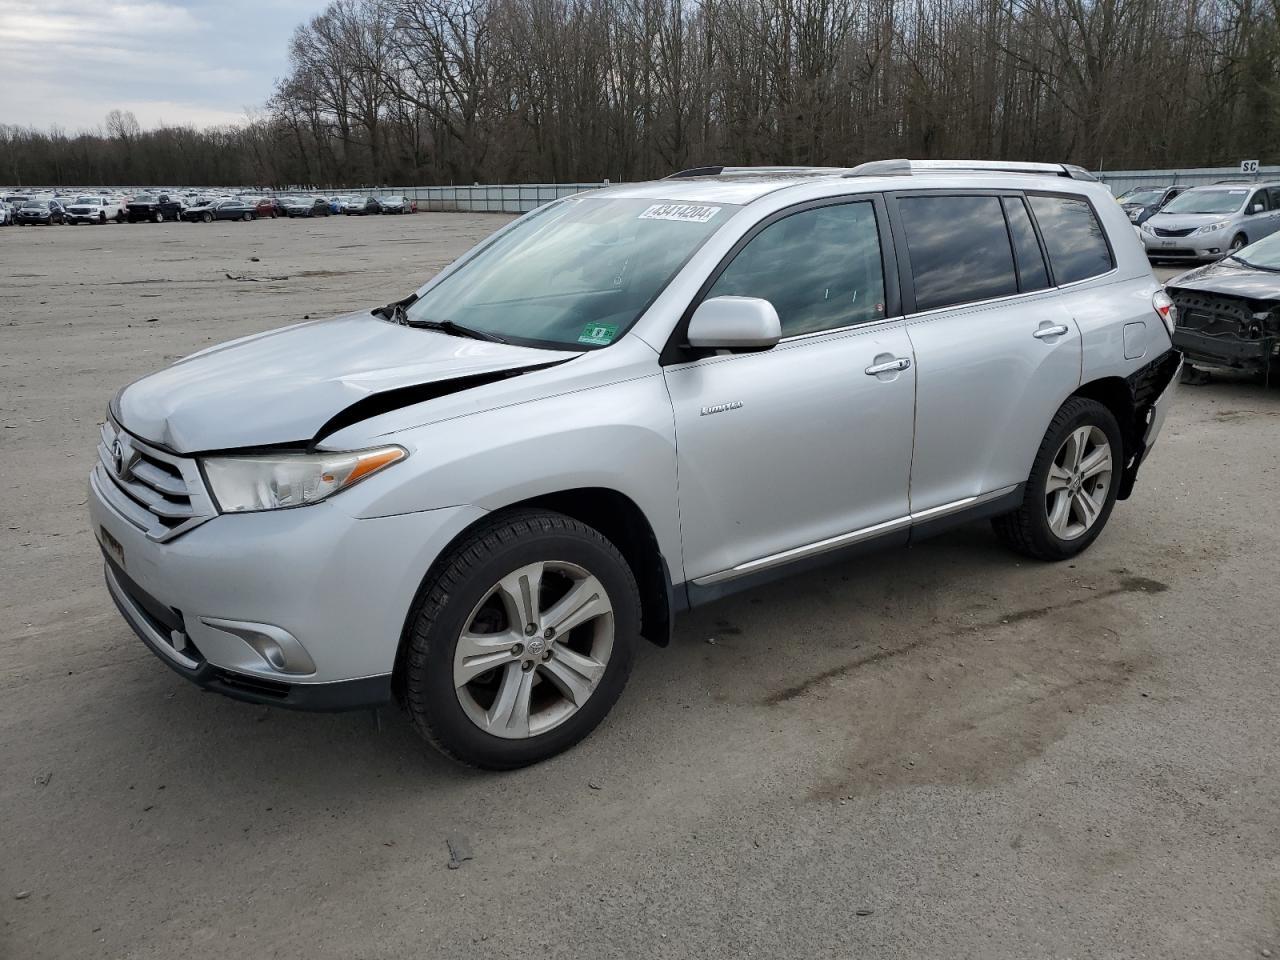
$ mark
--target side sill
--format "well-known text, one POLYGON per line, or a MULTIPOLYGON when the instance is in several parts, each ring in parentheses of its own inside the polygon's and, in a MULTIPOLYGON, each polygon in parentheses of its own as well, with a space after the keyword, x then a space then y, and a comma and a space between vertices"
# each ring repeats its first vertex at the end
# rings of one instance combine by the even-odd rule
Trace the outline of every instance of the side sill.
MULTIPOLYGON (((733 575, 728 571, 684 583, 690 609, 781 579, 895 546, 906 546, 935 535, 953 527, 1003 514, 1017 508, 1023 498, 1025 482, 972 498, 917 513, 901 522, 893 521, 847 535, 847 542, 812 552, 807 548, 797 548, 798 559, 759 564, 760 568, 733 575)), ((831 541, 843 541, 846 537, 836 537, 831 541)))

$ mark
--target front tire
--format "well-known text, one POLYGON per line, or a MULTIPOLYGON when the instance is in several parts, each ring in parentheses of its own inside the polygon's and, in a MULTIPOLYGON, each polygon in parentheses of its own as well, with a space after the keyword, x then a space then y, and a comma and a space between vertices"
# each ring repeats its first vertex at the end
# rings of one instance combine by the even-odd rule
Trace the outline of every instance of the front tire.
POLYGON ((617 548, 598 531, 564 515, 548 511, 524 510, 497 516, 479 527, 432 566, 409 618, 402 665, 406 707, 418 732, 445 754, 465 764, 494 770, 520 768, 567 750, 591 732, 612 708, 627 682, 640 629, 640 600, 634 575, 617 548))
POLYGON ((1115 504, 1123 462, 1123 443, 1119 427, 1111 410, 1095 400, 1072 396, 1059 409, 1050 424, 1035 459, 1020 508, 992 520, 994 531, 1008 546, 1025 555, 1045 561, 1065 560, 1080 554, 1100 535, 1115 504))

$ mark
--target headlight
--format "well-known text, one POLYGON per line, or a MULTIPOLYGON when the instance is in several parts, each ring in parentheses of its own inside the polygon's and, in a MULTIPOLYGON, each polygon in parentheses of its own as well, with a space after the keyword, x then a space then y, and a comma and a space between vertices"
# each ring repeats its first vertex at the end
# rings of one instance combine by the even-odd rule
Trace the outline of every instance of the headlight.
POLYGON ((1140 217, 1146 208, 1139 206, 1128 211, 1129 220, 1135 220, 1140 217))
POLYGON ((300 506, 318 502, 407 457, 407 451, 397 445, 369 450, 304 454, 218 456, 204 459, 201 463, 215 499, 223 512, 247 512, 300 506))
POLYGON ((1142 223, 1140 226, 1141 231, 1150 235, 1154 235, 1154 229, 1149 220, 1142 223))
POLYGON ((1231 226, 1231 220, 1224 220, 1204 226, 1195 231, 1196 235, 1212 233, 1227 228, 1231 226))

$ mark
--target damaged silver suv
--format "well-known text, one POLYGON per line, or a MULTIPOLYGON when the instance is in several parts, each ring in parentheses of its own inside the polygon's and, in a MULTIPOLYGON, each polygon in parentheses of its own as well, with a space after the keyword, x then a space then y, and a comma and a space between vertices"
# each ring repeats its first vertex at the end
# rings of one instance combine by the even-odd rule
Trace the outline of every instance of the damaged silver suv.
POLYGON ((593 730, 620 697, 640 638, 665 646, 677 612, 856 551, 905 542, 983 516, 1016 551, 1048 561, 1075 557, 1098 537, 1158 435, 1180 361, 1170 342, 1174 315, 1120 206, 1082 170, 1051 164, 881 161, 849 169, 696 169, 653 183, 614 187, 549 204, 507 225, 408 297, 381 308, 272 331, 200 352, 125 388, 110 402, 88 501, 111 595, 130 626, 164 663, 199 685, 242 700, 306 709, 344 709, 400 700, 419 732, 451 756, 485 768, 515 768, 563 751, 593 730))

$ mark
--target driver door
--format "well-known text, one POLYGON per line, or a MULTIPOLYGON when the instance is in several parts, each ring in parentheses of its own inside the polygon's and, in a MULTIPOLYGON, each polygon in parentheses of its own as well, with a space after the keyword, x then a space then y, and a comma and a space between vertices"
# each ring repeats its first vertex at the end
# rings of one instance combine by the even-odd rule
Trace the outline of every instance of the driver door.
POLYGON ((723 353, 680 360, 663 368, 675 415, 680 512, 686 576, 703 586, 730 580, 880 533, 907 530, 908 490, 914 423, 915 372, 911 345, 897 311, 896 282, 886 291, 884 239, 888 231, 880 197, 863 197, 784 211, 759 225, 721 270, 703 298, 732 295, 765 298, 777 309, 782 327, 782 341, 767 352, 723 353))

